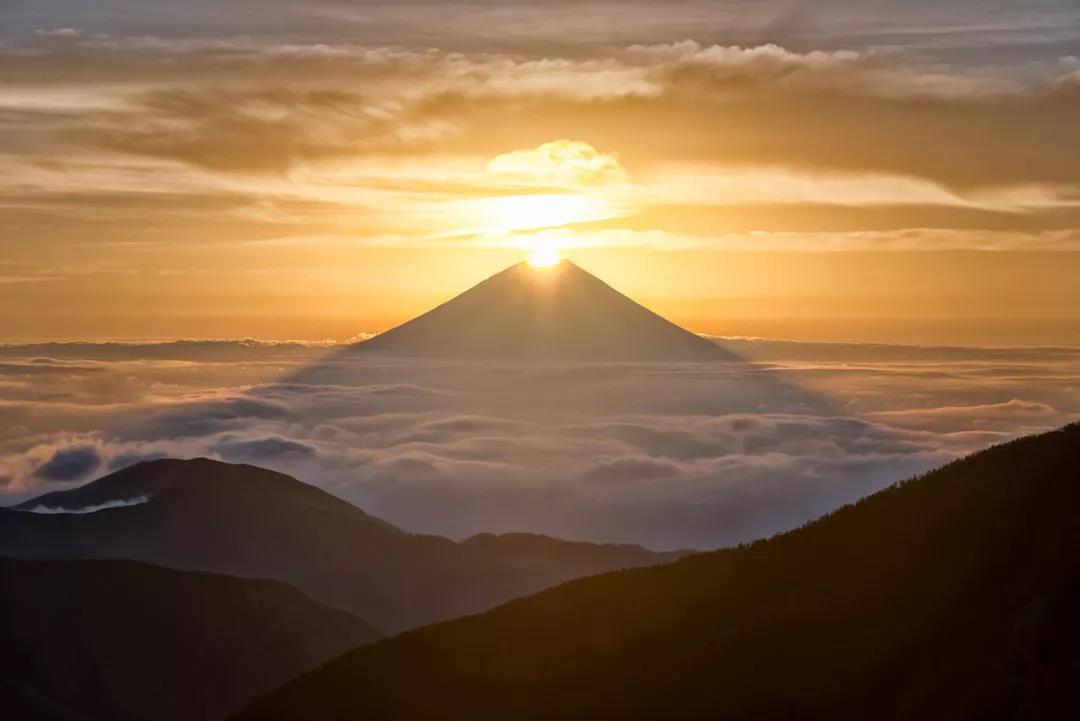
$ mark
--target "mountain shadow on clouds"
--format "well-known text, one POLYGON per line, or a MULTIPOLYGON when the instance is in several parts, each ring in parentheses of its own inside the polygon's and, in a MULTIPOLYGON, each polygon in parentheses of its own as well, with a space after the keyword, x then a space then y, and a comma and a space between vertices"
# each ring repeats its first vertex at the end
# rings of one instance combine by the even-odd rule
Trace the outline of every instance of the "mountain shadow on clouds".
POLYGON ((550 268, 534 268, 526 262, 515 264, 408 322, 328 356, 284 379, 282 383, 353 386, 383 386, 389 395, 408 389, 451 394, 455 408, 461 412, 495 410, 518 414, 536 408, 574 411, 700 413, 776 410, 820 410, 828 406, 823 400, 792 386, 726 348, 678 326, 622 294, 573 263, 565 260, 550 268))
POLYGON ((261 699, 237 718, 243 721, 316 721, 347 718, 405 721, 445 719, 630 720, 732 719, 828 721, 954 721, 958 719, 1063 721, 1075 717, 1076 684, 1080 669, 1080 424, 999 446, 887 489, 797 530, 747 546, 693 556, 672 564, 584 579, 506 605, 482 615, 433 626, 355 650, 261 699))
POLYGON ((135 465, 74 490, 52 493, 0 511, 0 554, 29 560, 124 558, 177 568, 274 579, 294 585, 316 601, 350 611, 388 633, 483 610, 505 601, 581 576, 669 560, 677 555, 652 553, 639 547, 574 543, 526 534, 480 535, 459 543, 445 538, 407 533, 329 494, 282 474, 254 467, 197 459, 152 461, 135 465), (42 506, 70 513, 32 513, 42 506), (76 512, 87 507, 105 510, 76 512))
MULTIPOLYGON (((812 452, 827 444, 796 426, 834 427, 838 413, 826 399, 788 382, 781 372, 749 361, 652 313, 570 262, 546 269, 516 264, 424 315, 372 339, 332 353, 279 380, 236 397, 202 401, 178 407, 117 430, 118 440, 142 446, 182 440, 182 449, 169 455, 213 455, 301 474, 403 527, 460 538, 486 531, 528 531, 583 540, 628 542, 663 548, 709 548, 786 528, 881 486, 861 471, 833 484, 816 483, 816 498, 781 498, 788 486, 792 495, 808 495, 809 481, 798 488, 788 469, 774 472, 792 452, 812 452), (777 497, 776 513, 758 500, 777 497), (698 494, 691 486, 700 480, 709 487, 698 494), (772 487, 759 486, 757 479, 768 474, 772 487), (710 469, 709 459, 722 459, 722 468, 710 469), (752 418, 770 415, 770 422, 755 424, 752 418)), ((878 454, 882 432, 862 424, 846 424, 837 447, 878 454)), ((841 454, 825 449, 804 474, 817 480, 841 454)), ((879 453, 909 460, 899 440, 879 453)))

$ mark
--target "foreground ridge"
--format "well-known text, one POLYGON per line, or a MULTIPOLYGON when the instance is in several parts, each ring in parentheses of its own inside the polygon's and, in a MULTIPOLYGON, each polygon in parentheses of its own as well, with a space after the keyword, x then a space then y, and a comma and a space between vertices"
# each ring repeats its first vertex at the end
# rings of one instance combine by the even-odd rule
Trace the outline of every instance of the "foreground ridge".
POLYGON ((295 589, 280 582, 184 571, 121 560, 25 561, 0 557, 0 689, 3 693, 1 717, 15 721, 48 720, 55 721, 214 721, 244 706, 250 699, 346 650, 379 637, 381 633, 350 614, 315 603, 295 589))
POLYGON ((745 547, 693 556, 671 565, 622 572, 573 582, 477 616, 440 624, 357 649, 261 699, 237 718, 247 721, 294 719, 630 719, 948 719, 1067 718, 1080 666, 1075 650, 1080 633, 1080 425, 995 447, 881 492, 797 530, 745 547))

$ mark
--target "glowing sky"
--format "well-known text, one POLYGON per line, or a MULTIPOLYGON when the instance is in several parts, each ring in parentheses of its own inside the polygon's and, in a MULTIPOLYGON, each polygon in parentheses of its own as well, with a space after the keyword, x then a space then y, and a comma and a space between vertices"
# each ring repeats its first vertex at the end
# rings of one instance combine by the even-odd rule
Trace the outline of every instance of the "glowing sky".
POLYGON ((1080 344, 1080 45, 1080 9, 1070 0, 987 2, 746 2, 428 2, 246 0, 234 3, 109 0, 17 0, 5 3, 0 31, 0 341, 36 338, 192 337, 347 338, 404 320, 507 265, 535 253, 568 256, 648 305, 695 330, 717 334, 987 344, 1080 344))

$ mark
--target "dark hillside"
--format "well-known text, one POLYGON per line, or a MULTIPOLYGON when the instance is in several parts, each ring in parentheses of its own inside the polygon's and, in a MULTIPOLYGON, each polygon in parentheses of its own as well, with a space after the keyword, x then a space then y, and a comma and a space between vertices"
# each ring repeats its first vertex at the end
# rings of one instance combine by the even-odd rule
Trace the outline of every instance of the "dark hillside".
POLYGON ((574 582, 480 615, 413 632, 353 651, 261 700, 239 717, 247 721, 279 719, 580 719, 736 719, 740 721, 839 719, 1067 719, 1080 673, 1076 651, 1080 635, 1080 426, 1074 426, 996 447, 880 493, 793 532, 745 547, 690 557, 670 566, 625 571, 574 582))
POLYGON ((125 558, 176 568, 280 580, 296 587, 316 601, 352 612, 388 633, 486 609, 574 578, 673 559, 675 554, 656 554, 639 547, 569 542, 532 534, 482 535, 459 543, 443 537, 407 533, 328 493, 283 474, 248 465, 229 464, 207 459, 164 459, 138 464, 72 490, 53 493, 21 504, 19 510, 44 506, 72 509, 140 498, 146 502, 88 513, 43 514, 0 507, 0 554, 29 560, 125 558))
POLYGON ((293 588, 277 582, 178 571, 125 561, 29 562, 0 557, 0 718, 111 721, 194 721, 220 719, 257 695, 351 647, 376 639, 380 633, 352 615, 317 604, 293 588))

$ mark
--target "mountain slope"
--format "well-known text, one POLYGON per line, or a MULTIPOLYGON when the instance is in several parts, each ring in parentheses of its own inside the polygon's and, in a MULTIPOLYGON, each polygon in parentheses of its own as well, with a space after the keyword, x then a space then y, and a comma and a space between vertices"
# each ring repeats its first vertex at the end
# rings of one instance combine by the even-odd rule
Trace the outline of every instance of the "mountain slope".
POLYGON ((257 702, 239 718, 248 721, 288 719, 580 719, 921 719, 1069 719, 1080 668, 1080 500, 1080 425, 999 446, 875 495, 798 530, 744 547, 690 557, 674 564, 580 580, 480 615, 412 632, 353 651, 257 702))
POLYGON ((0 690, 0 715, 11 719, 178 720, 220 719, 257 695, 349 648, 378 638, 378 632, 352 615, 317 604, 289 586, 275 582, 178 571, 125 561, 30 562, 0 557, 0 690))
POLYGON ((177 568, 277 579, 295 586, 317 601, 352 612, 383 630, 394 631, 482 610, 572 578, 671 559, 671 554, 654 554, 639 547, 574 543, 527 535, 481 536, 458 543, 445 538, 408 534, 327 493, 282 474, 250 466, 198 459, 152 461, 127 468, 80 488, 27 501, 15 509, 0 509, 0 554, 29 559, 126 558, 177 568), (88 513, 41 514, 26 511, 39 506, 77 509, 142 498, 147 502, 88 513))
POLYGON ((735 358, 713 343, 679 327, 623 295, 569 261, 562 261, 556 267, 537 269, 524 262, 508 268, 423 315, 355 346, 354 350, 417 357, 480 358, 516 360, 635 361, 697 361, 735 358))

